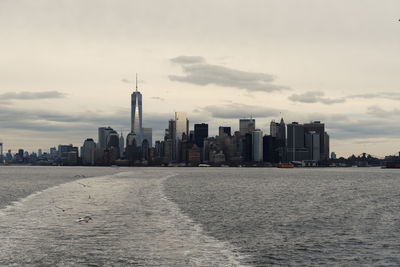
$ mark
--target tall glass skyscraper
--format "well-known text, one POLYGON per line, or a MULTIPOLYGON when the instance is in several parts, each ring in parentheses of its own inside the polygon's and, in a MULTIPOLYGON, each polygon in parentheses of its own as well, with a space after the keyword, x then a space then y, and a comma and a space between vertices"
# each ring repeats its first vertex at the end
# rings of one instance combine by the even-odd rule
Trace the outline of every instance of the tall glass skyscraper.
POLYGON ((175 112, 175 141, 174 156, 174 160, 178 160, 179 158, 179 144, 181 140, 182 142, 182 138, 183 132, 187 137, 188 121, 186 116, 186 112, 175 112))
POLYGON ((137 80, 137 76, 136 78, 136 91, 131 94, 131 132, 135 133, 137 137, 138 143, 138 145, 141 145, 142 139, 142 94, 138 91, 137 80))

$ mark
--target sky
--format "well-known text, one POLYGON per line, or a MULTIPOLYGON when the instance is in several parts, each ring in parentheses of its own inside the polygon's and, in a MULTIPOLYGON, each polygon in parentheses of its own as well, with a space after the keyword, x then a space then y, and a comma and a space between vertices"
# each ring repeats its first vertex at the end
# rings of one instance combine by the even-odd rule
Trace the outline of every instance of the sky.
POLYGON ((135 90, 135 73, 139 78, 139 89, 143 95, 143 127, 153 127, 153 140, 163 139, 164 130, 176 111, 186 111, 192 129, 194 123, 209 123, 210 135, 216 135, 220 125, 231 126, 233 131, 239 129, 239 118, 256 118, 256 127, 268 134, 271 120, 279 121, 282 116, 287 124, 293 121, 303 123, 316 120, 323 122, 330 137, 330 150, 341 156, 357 155, 366 152, 378 157, 400 152, 400 74, 400 1, 396 0, 284 0, 145 0, 95 0, 0 0, 0 142, 4 142, 4 149, 36 151, 63 144, 81 146, 86 138, 97 138, 97 127, 110 126, 127 134, 130 128, 130 94, 135 90))

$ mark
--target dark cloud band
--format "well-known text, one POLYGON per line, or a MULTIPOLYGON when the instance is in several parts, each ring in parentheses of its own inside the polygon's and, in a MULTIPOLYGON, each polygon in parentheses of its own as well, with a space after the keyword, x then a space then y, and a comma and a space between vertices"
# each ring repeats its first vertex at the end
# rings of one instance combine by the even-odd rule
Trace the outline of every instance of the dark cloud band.
POLYGON ((172 81, 184 82, 202 86, 212 84, 224 87, 241 89, 246 90, 249 92, 271 92, 275 91, 288 90, 289 88, 285 86, 276 85, 271 83, 275 80, 275 76, 264 73, 248 72, 217 65, 207 64, 202 57, 193 57, 181 56, 176 58, 171 59, 171 62, 180 64, 185 75, 183 76, 173 75, 169 75, 169 79, 172 81))
POLYGON ((66 94, 56 91, 31 92, 24 91, 20 92, 8 92, 1 94, 0 95, 0 99, 5 100, 27 100, 46 99, 65 98, 66 94))

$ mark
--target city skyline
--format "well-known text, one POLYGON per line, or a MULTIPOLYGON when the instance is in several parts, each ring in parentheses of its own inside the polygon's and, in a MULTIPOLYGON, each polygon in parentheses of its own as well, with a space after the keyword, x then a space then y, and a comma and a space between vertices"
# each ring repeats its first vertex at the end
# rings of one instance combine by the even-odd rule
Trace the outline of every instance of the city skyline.
POLYGON ((65 143, 79 145, 87 138, 95 138, 99 126, 110 126, 116 129, 130 129, 130 104, 129 95, 135 84, 134 74, 139 71, 141 88, 143 95, 143 113, 145 126, 153 128, 153 141, 162 139, 167 121, 172 118, 175 111, 186 111, 191 123, 209 123, 210 136, 218 134, 218 126, 227 125, 238 131, 237 119, 254 117, 257 121, 257 128, 268 134, 271 120, 283 117, 286 123, 298 122, 324 121, 331 138, 331 150, 341 157, 364 152, 379 156, 398 153, 400 141, 397 114, 399 77, 396 72, 399 57, 400 29, 396 12, 400 7, 397 1, 367 1, 362 3, 341 1, 319 3, 312 1, 279 3, 275 1, 251 2, 235 1, 201 2, 164 1, 157 5, 131 1, 118 1, 111 6, 102 1, 73 4, 66 1, 17 2, 5 1, 0 4, 0 33, 6 37, 0 47, 5 52, 0 67, 3 74, 0 80, 0 142, 4 143, 4 151, 22 148, 34 151, 65 143), (129 15, 137 9, 143 10, 143 14, 129 15))

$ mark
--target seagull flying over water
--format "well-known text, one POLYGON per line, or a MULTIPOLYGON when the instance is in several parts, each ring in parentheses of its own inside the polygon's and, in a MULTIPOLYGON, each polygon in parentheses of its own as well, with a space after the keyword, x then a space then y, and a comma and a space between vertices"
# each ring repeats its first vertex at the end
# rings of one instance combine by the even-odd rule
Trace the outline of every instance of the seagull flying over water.
POLYGON ((84 217, 77 218, 79 219, 75 222, 86 222, 87 223, 91 220, 93 219, 89 216, 86 216, 84 217))
POLYGON ((55 207, 63 211, 64 213, 67 209, 68 210, 73 208, 64 208, 66 209, 56 206, 55 204, 55 207))
POLYGON ((76 182, 84 187, 89 187, 91 186, 78 182, 76 182))

